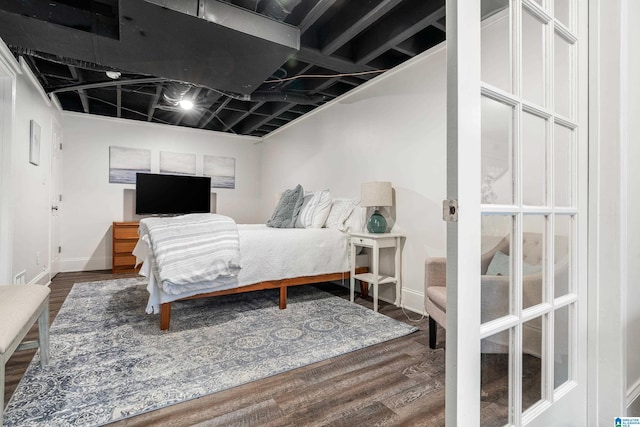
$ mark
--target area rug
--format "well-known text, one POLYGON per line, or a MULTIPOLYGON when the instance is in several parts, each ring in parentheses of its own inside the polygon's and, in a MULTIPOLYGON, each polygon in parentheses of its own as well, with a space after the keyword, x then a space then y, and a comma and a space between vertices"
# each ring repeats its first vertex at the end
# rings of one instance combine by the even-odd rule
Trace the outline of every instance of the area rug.
POLYGON ((136 278, 75 284, 50 329, 51 361, 49 366, 41 369, 37 352, 9 403, 5 415, 5 426, 90 426, 101 425, 209 394, 310 364, 414 332, 415 328, 310 286, 289 288, 287 310, 278 309, 278 291, 263 291, 198 300, 173 303, 170 331, 159 331, 159 316, 145 314, 147 294, 145 280, 136 278))

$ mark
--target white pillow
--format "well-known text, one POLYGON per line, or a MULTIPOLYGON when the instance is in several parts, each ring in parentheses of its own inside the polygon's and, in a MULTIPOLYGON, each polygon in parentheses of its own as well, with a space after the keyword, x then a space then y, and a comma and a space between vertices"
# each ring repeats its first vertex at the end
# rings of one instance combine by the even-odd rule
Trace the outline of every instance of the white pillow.
POLYGON ((301 207, 295 223, 295 228, 306 228, 303 221, 303 214, 308 217, 309 213, 309 205, 314 194, 313 192, 305 192, 305 193, 301 207))
POLYGON ((344 231, 345 222, 352 212, 358 203, 358 201, 354 199, 335 199, 332 204, 330 212, 326 220, 325 225, 326 228, 332 228, 344 231))
POLYGON ((304 197, 303 203, 296 221, 296 228, 321 228, 325 222, 328 215, 331 204, 330 194, 328 190, 324 190, 306 194, 304 197))
POLYGON ((329 190, 324 190, 320 192, 320 197, 317 205, 313 213, 313 217, 311 223, 311 228, 322 228, 324 225, 329 215, 331 208, 332 204, 331 195, 329 190))

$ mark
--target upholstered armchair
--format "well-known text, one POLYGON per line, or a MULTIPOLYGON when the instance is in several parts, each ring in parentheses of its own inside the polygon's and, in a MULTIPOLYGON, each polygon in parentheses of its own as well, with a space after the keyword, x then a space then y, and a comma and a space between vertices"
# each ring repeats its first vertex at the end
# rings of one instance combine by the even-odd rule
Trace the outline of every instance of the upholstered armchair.
MULTIPOLYGON (((481 256, 481 321, 486 322, 505 315, 509 312, 510 297, 509 270, 510 239, 507 235, 494 247, 481 256), (504 274, 496 273, 496 263, 493 259, 499 251, 506 255, 503 267, 506 269, 504 274)), ((425 305, 429 318, 429 348, 435 348, 437 335, 437 324, 446 329, 446 258, 427 258, 425 265, 425 305)), ((543 274, 542 265, 544 244, 540 233, 523 233, 523 308, 542 303, 543 281, 543 274)), ((567 280, 566 258, 567 241, 566 237, 557 237, 555 244, 556 251, 555 272, 555 278, 556 284, 567 280)), ((533 336, 530 343, 523 343, 527 353, 534 354, 540 354, 540 341, 533 336)), ((501 351, 500 347, 495 349, 482 349, 488 352, 501 351)), ((498 347, 505 343, 494 343, 498 347)), ((540 330, 531 324, 535 329, 540 330)))

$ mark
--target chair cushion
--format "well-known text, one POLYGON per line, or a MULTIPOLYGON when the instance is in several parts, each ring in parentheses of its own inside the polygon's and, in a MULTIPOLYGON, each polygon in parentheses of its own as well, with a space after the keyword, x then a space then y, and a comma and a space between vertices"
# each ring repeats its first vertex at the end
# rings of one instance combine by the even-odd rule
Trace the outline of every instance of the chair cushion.
POLYGON ((427 288, 427 296, 437 307, 443 311, 446 311, 446 297, 447 291, 446 287, 442 286, 432 286, 427 288))
POLYGON ((34 315, 42 303, 48 298, 50 291, 49 287, 38 285, 8 285, 4 286, 0 285, 0 326, 0 354, 5 353, 14 340, 25 326, 32 326, 27 324, 34 315))

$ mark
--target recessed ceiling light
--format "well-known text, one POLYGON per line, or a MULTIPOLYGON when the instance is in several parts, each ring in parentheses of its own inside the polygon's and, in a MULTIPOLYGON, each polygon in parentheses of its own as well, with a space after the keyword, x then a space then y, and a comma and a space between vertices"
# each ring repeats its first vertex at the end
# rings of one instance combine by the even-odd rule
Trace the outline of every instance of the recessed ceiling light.
POLYGON ((107 78, 108 77, 112 79, 118 79, 121 77, 121 73, 117 71, 106 71, 107 78))
POLYGON ((179 102, 180 107, 186 110, 188 110, 192 109, 194 105, 192 101, 185 99, 181 100, 179 102))

